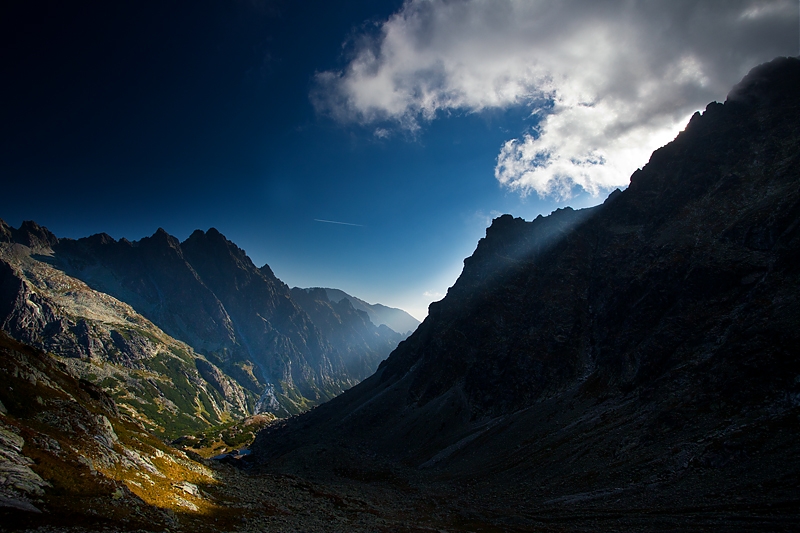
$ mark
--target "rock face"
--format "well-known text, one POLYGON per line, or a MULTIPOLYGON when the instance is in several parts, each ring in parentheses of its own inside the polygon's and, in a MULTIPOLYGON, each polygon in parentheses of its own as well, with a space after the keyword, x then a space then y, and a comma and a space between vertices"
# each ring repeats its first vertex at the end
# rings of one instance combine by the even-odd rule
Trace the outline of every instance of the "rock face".
POLYGON ((18 230, 7 225, 4 221, 0 220, 0 242, 11 243, 17 243, 36 250, 46 250, 58 242, 57 237, 48 230, 31 221, 24 221, 18 230))
POLYGON ((350 295, 338 289, 327 288, 323 288, 328 298, 331 302, 340 302, 344 299, 348 300, 355 309, 366 312, 371 322, 377 326, 384 325, 396 332, 400 333, 407 337, 419 326, 420 322, 403 310, 386 306, 381 304, 370 304, 360 299, 350 295))
POLYGON ((730 516, 775 507, 786 511, 799 497, 796 482, 800 474, 796 436, 800 430, 800 190, 800 59, 782 58, 754 69, 730 94, 724 104, 713 103, 696 115, 674 141, 653 153, 647 166, 633 174, 628 190, 613 193, 602 206, 580 211, 565 209, 527 223, 506 215, 495 220, 445 299, 431 306, 428 318, 366 381, 313 412, 262 432, 255 444, 254 461, 278 470, 305 464, 312 470, 347 461, 347 450, 337 455, 324 450, 360 449, 362 454, 429 470, 436 478, 453 480, 476 498, 464 506, 486 510, 487 516, 503 517, 503 509, 518 509, 518 527, 535 524, 543 516, 615 508, 681 513, 692 507, 700 514, 725 507, 730 516))
MULTIPOLYGON (((218 419, 223 411, 238 415, 267 412, 282 416, 298 413, 333 397, 370 375, 402 338, 386 328, 377 328, 347 304, 302 308, 293 299, 289 288, 276 278, 268 266, 257 268, 243 251, 213 228, 206 232, 197 230, 183 244, 160 228, 153 236, 133 242, 100 234, 78 240, 60 239, 31 221, 14 230, 0 220, 0 318, 3 328, 17 339, 70 358, 102 360, 126 367, 155 370, 149 363, 160 353, 170 352, 183 362, 171 361, 167 368, 189 364, 192 368, 179 371, 191 382, 222 397, 191 401, 218 419), (129 318, 146 329, 119 326, 129 318)), ((185 403, 166 399, 169 409, 185 403)))

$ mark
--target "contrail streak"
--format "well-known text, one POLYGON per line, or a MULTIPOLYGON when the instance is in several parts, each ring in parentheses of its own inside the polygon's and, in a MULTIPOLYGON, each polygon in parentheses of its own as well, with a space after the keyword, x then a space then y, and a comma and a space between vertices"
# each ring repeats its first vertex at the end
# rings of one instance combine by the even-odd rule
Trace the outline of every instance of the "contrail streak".
POLYGON ((351 226, 364 227, 363 225, 344 222, 326 220, 318 219, 313 219, 313 220, 318 222, 335 224, 346 225, 351 226))

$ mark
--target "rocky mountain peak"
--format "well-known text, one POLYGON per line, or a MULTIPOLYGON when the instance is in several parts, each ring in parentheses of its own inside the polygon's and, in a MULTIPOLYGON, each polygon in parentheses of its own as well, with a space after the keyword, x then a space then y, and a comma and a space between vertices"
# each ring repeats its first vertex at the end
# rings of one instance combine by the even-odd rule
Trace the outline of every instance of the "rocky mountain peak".
POLYGON ((504 214, 494 219, 491 224, 486 230, 486 238, 491 238, 497 240, 502 240, 505 235, 519 231, 527 226, 529 223, 519 217, 514 217, 509 214, 504 214))
MULTIPOLYGON (((178 239, 171 235, 162 228, 160 226, 153 235, 147 239, 151 242, 155 244, 166 244, 173 248, 179 248, 180 242, 178 239)), ((143 241, 146 239, 142 239, 143 241)))
POLYGON ((229 240, 221 233, 217 229, 212 227, 206 233, 199 230, 194 231, 181 245, 186 251, 191 250, 191 253, 196 257, 201 254, 220 259, 227 256, 232 261, 231 265, 236 264, 248 270, 257 270, 255 266, 247 255, 245 251, 229 240))
POLYGON ((101 246, 112 245, 117 243, 117 241, 107 233, 103 232, 89 236, 85 240, 86 243, 93 246, 101 246))
POLYGON ((236 291, 251 284, 257 279, 266 286, 270 286, 273 292, 277 289, 288 293, 288 288, 283 291, 283 285, 273 276, 265 276, 263 272, 272 272, 266 265, 260 269, 256 267, 245 251, 228 239, 215 228, 211 228, 207 231, 196 230, 180 245, 190 263, 203 277, 209 284, 220 287, 225 286, 227 291, 236 291))
POLYGON ((728 94, 726 103, 733 103, 751 106, 760 106, 779 105, 790 100, 796 101, 797 88, 800 84, 800 57, 781 57, 753 68, 728 94))
POLYGON ((205 231, 198 229, 192 232, 187 241, 212 243, 219 246, 229 247, 232 243, 220 232, 216 228, 212 227, 205 231))
POLYGON ((24 245, 34 249, 48 249, 58 243, 58 238, 46 228, 33 221, 23 221, 19 229, 15 229, 0 219, 0 242, 11 242, 24 245))
POLYGON ((56 236, 46 228, 39 225, 33 221, 24 221, 19 228, 17 236, 18 242, 25 244, 31 247, 40 246, 51 246, 57 244, 58 240, 56 236))
POLYGON ((259 270, 263 275, 269 279, 273 279, 277 280, 277 278, 272 270, 269 266, 268 264, 264 264, 263 266, 259 268, 259 270))
POLYGON ((225 241, 228 242, 224 235, 220 232, 214 227, 210 227, 206 233, 206 234, 209 238, 216 239, 220 239, 225 241))

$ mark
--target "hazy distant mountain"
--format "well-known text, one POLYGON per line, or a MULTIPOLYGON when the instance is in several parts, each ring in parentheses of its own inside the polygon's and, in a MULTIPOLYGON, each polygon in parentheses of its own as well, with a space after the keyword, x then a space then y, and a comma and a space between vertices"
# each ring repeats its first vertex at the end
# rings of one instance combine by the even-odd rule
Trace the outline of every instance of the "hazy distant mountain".
POLYGON ((347 297, 335 302, 330 300, 325 289, 309 289, 293 288, 291 292, 293 299, 308 313, 312 320, 342 357, 350 375, 359 380, 363 379, 373 374, 377 367, 406 336, 396 332, 385 325, 377 326, 371 322, 366 312, 355 308, 347 297))
POLYGON ((347 299, 355 309, 366 312, 373 324, 378 325, 384 324, 393 330, 406 336, 411 333, 419 326, 420 322, 409 314, 401 309, 389 307, 381 304, 370 304, 360 299, 350 295, 338 289, 323 288, 331 302, 338 302, 343 299, 347 299))
POLYGON ((673 142, 653 153, 648 165, 633 174, 628 190, 613 192, 602 206, 580 211, 565 209, 529 222, 506 215, 496 218, 445 299, 431 305, 427 320, 381 365, 376 375, 312 412, 259 435, 255 460, 280 471, 353 472, 362 479, 388 475, 385 463, 429 469, 435 481, 454 485, 452 505, 460 515, 521 531, 571 521, 581 530, 609 530, 607 520, 616 520, 614 530, 694 529, 689 524, 715 524, 714 528, 775 530, 796 522, 800 457, 797 437, 800 402, 800 59, 782 58, 756 68, 732 90, 725 104, 710 103, 673 142))

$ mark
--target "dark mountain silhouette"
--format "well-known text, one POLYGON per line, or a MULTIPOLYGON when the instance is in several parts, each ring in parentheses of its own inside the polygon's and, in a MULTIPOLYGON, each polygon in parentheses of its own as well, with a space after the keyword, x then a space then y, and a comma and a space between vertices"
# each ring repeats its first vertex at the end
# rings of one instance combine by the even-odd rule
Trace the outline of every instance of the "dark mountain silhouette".
POLYGON ((442 502, 465 521, 513 531, 547 527, 586 530, 626 529, 635 530, 713 529, 720 530, 788 530, 796 526, 800 507, 798 443, 800 412, 800 118, 800 59, 782 58, 756 68, 730 92, 725 104, 713 103, 696 115, 674 141, 654 152, 647 166, 633 174, 628 190, 613 192, 603 205, 584 211, 565 209, 529 222, 506 215, 495 220, 445 299, 431 305, 427 320, 380 365, 375 375, 314 411, 263 431, 254 445, 253 463, 261 468, 327 479, 429 480, 449 496, 442 502))

